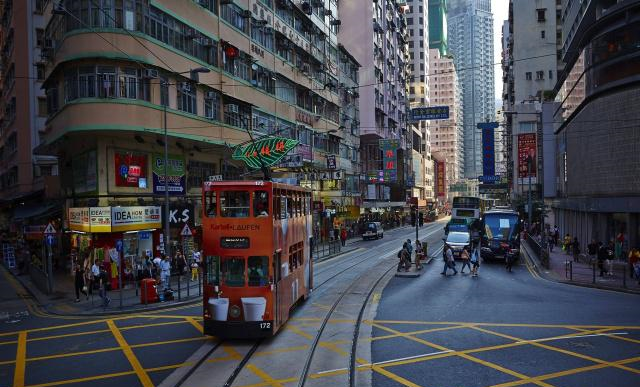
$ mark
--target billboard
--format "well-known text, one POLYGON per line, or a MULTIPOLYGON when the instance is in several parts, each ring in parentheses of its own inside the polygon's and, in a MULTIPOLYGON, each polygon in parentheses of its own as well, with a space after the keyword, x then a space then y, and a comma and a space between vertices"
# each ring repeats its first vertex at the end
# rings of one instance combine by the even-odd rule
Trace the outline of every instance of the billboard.
MULTIPOLYGON (((168 155, 167 173, 168 187, 169 195, 184 195, 186 190, 185 158, 181 156, 168 155)), ((153 192, 157 194, 164 193, 165 191, 164 162, 164 155, 158 154, 153 154, 153 165, 152 169, 153 175, 153 192)))
POLYGON ((431 107, 420 107, 411 109, 411 117, 412 121, 430 120, 443 119, 449 119, 449 106, 433 106, 431 107))
POLYGON ((526 133, 524 134, 518 134, 518 178, 536 177, 537 159, 537 148, 536 133, 526 133), (531 170, 529 175, 528 163, 527 160, 531 157, 531 170))
POLYGON ((479 123, 477 126, 482 132, 482 139, 483 171, 483 177, 495 176, 495 134, 494 132, 498 125, 496 122, 479 123))
POLYGON ((399 146, 399 140, 390 140, 386 139, 384 140, 379 140, 379 145, 381 150, 383 154, 383 162, 384 182, 393 182, 397 181, 397 150, 399 146))
POLYGON ((123 187, 146 188, 147 168, 147 154, 123 151, 115 151, 114 154, 115 176, 115 185, 118 187, 123 187))

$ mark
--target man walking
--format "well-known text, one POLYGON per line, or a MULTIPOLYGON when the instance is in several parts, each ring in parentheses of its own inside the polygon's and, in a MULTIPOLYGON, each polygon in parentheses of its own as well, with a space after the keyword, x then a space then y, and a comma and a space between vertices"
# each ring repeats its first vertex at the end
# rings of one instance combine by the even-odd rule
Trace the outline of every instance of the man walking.
POLYGON ((587 252, 589 259, 589 263, 592 264, 594 263, 597 256, 598 249, 598 245, 595 240, 596 239, 592 239, 590 244, 588 244, 587 248, 587 252))
POLYGON ((455 262, 451 248, 449 246, 445 245, 445 247, 443 251, 444 256, 444 260, 445 262, 443 272, 441 272, 441 274, 447 276, 447 272, 450 267, 454 272, 454 275, 456 275, 457 271, 455 267, 455 262))
POLYGON ((111 300, 108 296, 107 292, 108 286, 107 276, 107 272, 103 270, 101 270, 98 277, 99 279, 99 295, 103 302, 103 308, 106 308, 110 304, 111 300))
POLYGON ((600 270, 600 275, 598 276, 603 277, 606 272, 605 265, 605 261, 607 260, 608 254, 606 246, 604 246, 602 242, 598 242, 598 250, 597 254, 598 266, 600 270))
POLYGON ((163 285, 163 289, 165 290, 170 288, 169 279, 170 281, 170 273, 171 267, 169 257, 168 255, 165 255, 164 258, 160 264, 161 276, 161 281, 163 285))

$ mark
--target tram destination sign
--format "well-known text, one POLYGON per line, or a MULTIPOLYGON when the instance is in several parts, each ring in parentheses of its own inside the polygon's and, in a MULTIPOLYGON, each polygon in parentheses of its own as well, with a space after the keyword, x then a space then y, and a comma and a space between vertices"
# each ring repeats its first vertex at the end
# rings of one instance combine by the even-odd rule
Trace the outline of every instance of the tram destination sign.
POLYGON ((247 237, 220 237, 220 247, 230 249, 248 249, 250 246, 250 239, 247 237))
POLYGON ((235 148, 232 158, 236 160, 240 160, 245 162, 250 169, 258 169, 263 166, 268 167, 277 164, 294 148, 298 145, 299 141, 291 139, 279 137, 271 137, 260 139, 244 145, 240 145, 235 148))

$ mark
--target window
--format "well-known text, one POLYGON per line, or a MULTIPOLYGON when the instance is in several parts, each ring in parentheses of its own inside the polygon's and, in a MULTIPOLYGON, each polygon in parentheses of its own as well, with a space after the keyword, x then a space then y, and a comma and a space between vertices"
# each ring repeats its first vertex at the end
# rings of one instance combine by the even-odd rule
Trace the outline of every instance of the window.
POLYGON ((544 71, 536 71, 536 80, 544 80, 544 71))
POLYGON ((177 92, 177 106, 179 110, 193 114, 197 114, 196 95, 196 90, 195 86, 188 82, 184 82, 179 85, 177 92))
POLYGON ((44 29, 40 28, 36 28, 35 30, 36 34, 36 46, 40 48, 44 47, 44 39, 45 41, 44 33, 44 29))
POLYGON ((269 284, 268 277, 268 256, 250 256, 248 259, 248 286, 265 286, 269 284))
POLYGON ((119 79, 119 86, 120 90, 119 97, 122 98, 137 99, 137 82, 138 84, 137 70, 132 68, 124 68, 120 70, 119 79))
POLYGON ((205 272, 206 274, 204 278, 205 284, 215 285, 213 286, 219 285, 220 277, 220 258, 217 256, 206 256, 204 264, 205 266, 205 272))
POLYGON ((227 286, 234 287, 243 287, 245 284, 245 261, 243 257, 223 257, 222 260, 221 268, 223 284, 227 286))
POLYGON ((205 92, 204 105, 204 113, 206 118, 213 120, 220 121, 220 98, 219 93, 211 90, 205 92))
POLYGON ((541 33, 541 39, 545 39, 545 30, 542 30, 541 33))
POLYGON ((253 213, 255 217, 265 217, 269 215, 269 196, 267 191, 255 191, 253 194, 253 213))
POLYGON ((248 24, 247 20, 243 15, 243 10, 235 4, 230 3, 225 5, 221 6, 221 14, 222 18, 234 27, 243 32, 246 33, 248 32, 248 24))
POLYGON ((205 199, 206 203, 205 204, 206 212, 206 216, 210 218, 216 217, 217 215, 217 193, 216 191, 206 192, 205 199))
POLYGON ((542 8, 540 9, 536 9, 537 19, 538 22, 542 22, 546 21, 546 8, 542 8))
POLYGON ((553 79, 553 70, 549 70, 549 78, 550 80, 553 79))
POLYGON ((99 97, 104 98, 115 97, 115 93, 116 89, 115 87, 116 81, 116 71, 115 67, 111 66, 97 66, 97 81, 99 88, 98 93, 99 97))
POLYGON ((304 243, 300 242, 293 245, 289 247, 289 266, 291 270, 303 265, 304 261, 303 256, 303 244, 304 243))
POLYGON ((220 208, 222 217, 230 217, 243 218, 249 216, 249 192, 245 191, 223 191, 220 195, 220 208))
POLYGON ((187 165, 188 177, 188 188, 200 188, 209 176, 215 175, 216 164, 214 163, 190 160, 187 165))
POLYGON ((526 80, 532 80, 532 73, 530 72, 526 72, 525 75, 526 80))
POLYGON ((38 116, 41 117, 46 117, 47 115, 47 101, 46 97, 38 97, 38 107, 37 105, 38 112, 38 116))
POLYGON ((45 65, 41 63, 37 63, 36 66, 37 80, 44 80, 45 78, 45 65))

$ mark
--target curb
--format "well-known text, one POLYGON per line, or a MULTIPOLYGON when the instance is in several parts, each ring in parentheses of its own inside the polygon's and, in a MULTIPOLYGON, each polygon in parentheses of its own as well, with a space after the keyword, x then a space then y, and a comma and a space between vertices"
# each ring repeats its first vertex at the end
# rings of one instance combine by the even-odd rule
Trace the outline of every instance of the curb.
POLYGON ((629 294, 640 295, 640 291, 638 290, 616 287, 612 287, 598 284, 579 282, 560 279, 552 275, 547 274, 544 270, 541 270, 541 266, 537 258, 535 258, 529 253, 528 248, 523 244, 520 245, 525 247, 521 250, 525 258, 531 265, 533 270, 543 279, 552 282, 586 288, 597 289, 629 294))
POLYGON ((96 311, 83 313, 62 313, 52 310, 47 304, 43 303, 23 280, 10 270, 6 270, 12 276, 30 296, 37 304, 36 306, 49 315, 61 317, 82 317, 101 316, 120 315, 135 314, 147 312, 151 312, 161 310, 193 304, 197 303, 200 299, 201 296, 196 296, 184 301, 178 301, 167 304, 160 304, 156 306, 142 308, 128 309, 116 309, 100 311, 96 311))

